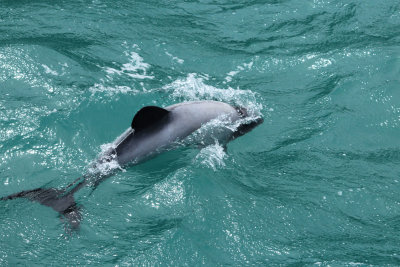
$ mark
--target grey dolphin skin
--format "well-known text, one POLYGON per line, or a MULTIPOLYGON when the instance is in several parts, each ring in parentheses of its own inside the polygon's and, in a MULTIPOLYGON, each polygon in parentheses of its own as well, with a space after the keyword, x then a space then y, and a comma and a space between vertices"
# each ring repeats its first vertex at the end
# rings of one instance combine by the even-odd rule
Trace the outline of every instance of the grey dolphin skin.
MULTIPOLYGON (((241 107, 237 108, 225 103, 214 101, 196 101, 192 102, 185 102, 162 108, 154 106, 148 106, 144 107, 137 112, 133 119, 130 127, 112 143, 111 147, 95 162, 92 169, 98 169, 100 165, 108 162, 115 161, 121 166, 132 164, 137 164, 149 158, 173 147, 178 141, 182 140, 197 130, 203 125, 221 116, 233 123, 248 116, 246 109, 241 107)), ((105 173, 95 171, 84 175, 62 189, 48 188, 40 188, 24 191, 1 198, 1 200, 9 200, 17 198, 26 198, 32 201, 35 201, 52 208, 61 214, 61 218, 67 220, 71 229, 78 229, 81 219, 80 207, 76 203, 73 196, 79 189, 86 185, 96 185, 113 173, 105 173)), ((245 122, 237 127, 235 131, 228 130, 224 135, 222 141, 228 141, 244 134, 263 122, 262 117, 257 119, 245 122)))

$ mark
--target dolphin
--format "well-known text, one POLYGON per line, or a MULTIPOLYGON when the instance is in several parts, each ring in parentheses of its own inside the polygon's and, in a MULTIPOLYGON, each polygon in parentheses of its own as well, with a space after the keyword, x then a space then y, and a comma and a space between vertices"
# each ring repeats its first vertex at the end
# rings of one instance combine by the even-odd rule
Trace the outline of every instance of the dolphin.
POLYGON ((62 220, 67 220, 71 229, 78 229, 82 219, 81 208, 74 200, 74 193, 86 185, 91 185, 95 188, 102 181, 114 172, 104 172, 100 170, 102 164, 113 162, 119 164, 116 166, 124 166, 138 164, 166 150, 170 149, 207 123, 215 119, 222 118, 232 123, 241 122, 234 130, 225 127, 216 139, 226 143, 244 134, 263 122, 261 116, 247 121, 249 115, 245 107, 235 107, 226 103, 215 101, 193 101, 176 104, 163 108, 155 106, 145 106, 136 113, 129 128, 120 135, 111 145, 93 164, 91 169, 96 171, 89 172, 78 178, 67 186, 61 189, 51 188, 39 188, 20 192, 1 198, 1 200, 9 200, 19 198, 26 198, 50 207, 59 212, 62 220))

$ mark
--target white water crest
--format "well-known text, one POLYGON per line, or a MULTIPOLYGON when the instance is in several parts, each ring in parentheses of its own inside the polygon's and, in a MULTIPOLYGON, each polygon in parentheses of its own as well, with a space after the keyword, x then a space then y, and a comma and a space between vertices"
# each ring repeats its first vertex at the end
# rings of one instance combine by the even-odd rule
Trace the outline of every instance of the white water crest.
MULTIPOLYGON (((238 74, 243 71, 248 71, 252 69, 254 62, 253 60, 248 63, 244 63, 236 67, 236 69, 227 73, 227 76, 225 78, 224 84, 227 83, 231 82, 234 76, 238 74)), ((258 57, 255 58, 258 59, 258 57)))
POLYGON ((194 162, 200 163, 200 164, 212 169, 215 171, 220 168, 222 168, 226 166, 224 161, 227 157, 227 155, 225 151, 223 146, 216 141, 216 143, 203 148, 200 151, 194 160, 194 162))
POLYGON ((112 66, 108 66, 104 67, 99 65, 98 67, 102 68, 105 73, 104 78, 102 78, 88 89, 92 94, 92 96, 97 93, 105 94, 109 96, 120 94, 135 94, 139 92, 139 88, 145 89, 144 88, 143 80, 150 80, 154 79, 153 73, 150 72, 151 65, 145 62, 143 58, 139 54, 141 50, 136 44, 129 46, 125 42, 121 45, 126 49, 123 53, 124 56, 128 62, 125 63, 113 62, 112 66))
POLYGON ((117 86, 119 85, 111 86, 107 86, 101 83, 97 83, 88 89, 93 93, 91 94, 93 94, 101 92, 101 93, 105 93, 108 95, 120 94, 133 93, 137 93, 140 91, 138 90, 128 86, 117 86))
POLYGON ((221 101, 232 105, 246 108, 250 116, 255 118, 259 117, 263 107, 261 103, 256 100, 260 98, 255 92, 248 90, 235 89, 231 87, 224 89, 219 88, 206 84, 210 77, 203 75, 199 75, 191 72, 187 77, 178 79, 167 85, 166 85, 161 89, 171 92, 171 97, 175 100, 180 100, 182 99, 186 101, 207 100, 205 99, 221 101))
MULTIPOLYGON (((125 51, 124 53, 127 58, 128 56, 128 62, 123 64, 118 68, 106 67, 105 70, 108 75, 126 75, 132 78, 137 79, 154 79, 154 76, 148 74, 148 69, 150 68, 150 64, 146 63, 142 57, 135 51, 140 50, 140 49, 137 45, 133 45, 132 48, 134 51, 125 51)), ((123 45, 126 46, 126 44, 123 45)))

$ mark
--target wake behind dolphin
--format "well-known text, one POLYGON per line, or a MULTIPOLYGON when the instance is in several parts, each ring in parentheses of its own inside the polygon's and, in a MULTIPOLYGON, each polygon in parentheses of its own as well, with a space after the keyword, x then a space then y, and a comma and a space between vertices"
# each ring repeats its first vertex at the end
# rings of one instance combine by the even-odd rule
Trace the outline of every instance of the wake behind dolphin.
MULTIPOLYGON (((24 191, 1 198, 1 200, 9 200, 17 198, 26 198, 50 207, 59 212, 61 216, 67 220, 72 229, 78 229, 82 217, 79 206, 74 199, 74 193, 86 185, 96 185, 112 174, 112 172, 100 172, 100 165, 109 162, 115 161, 120 166, 131 164, 137 164, 151 157, 171 148, 179 142, 197 130, 203 125, 215 119, 222 117, 232 123, 239 122, 249 116, 245 108, 237 108, 225 103, 214 101, 196 101, 180 103, 163 108, 154 106, 146 106, 139 110, 134 117, 130 127, 112 143, 111 147, 98 158, 93 166, 94 172, 87 173, 62 189, 48 188, 40 188, 24 191)), ((263 122, 261 117, 254 120, 245 121, 233 130, 226 129, 214 137, 224 143, 244 134, 263 122)))

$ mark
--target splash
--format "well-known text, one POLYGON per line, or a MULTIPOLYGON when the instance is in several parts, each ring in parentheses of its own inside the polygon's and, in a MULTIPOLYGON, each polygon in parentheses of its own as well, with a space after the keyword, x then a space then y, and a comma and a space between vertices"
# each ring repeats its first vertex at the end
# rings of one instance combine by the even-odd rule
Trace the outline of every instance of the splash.
POLYGON ((220 168, 222 168, 226 166, 224 160, 227 156, 226 152, 224 150, 223 146, 217 142, 215 144, 207 146, 208 147, 203 148, 195 158, 195 162, 199 162, 200 164, 212 169, 215 171, 220 168))
POLYGON ((208 99, 226 102, 236 106, 246 107, 249 113, 250 117, 256 117, 260 116, 261 111, 263 108, 262 104, 257 101, 260 97, 255 93, 249 90, 236 89, 229 87, 226 89, 222 89, 209 85, 204 82, 210 79, 206 76, 198 75, 194 73, 189 73, 186 78, 177 79, 177 80, 163 87, 162 89, 171 93, 171 97, 175 100, 179 100, 192 101, 208 99))
POLYGON ((110 174, 116 170, 126 171, 119 165, 119 164, 116 158, 117 157, 115 153, 113 153, 115 150, 115 144, 113 143, 109 143, 101 145, 101 152, 100 152, 97 160, 89 167, 88 172, 89 174, 94 175, 100 175, 105 176, 110 174))

